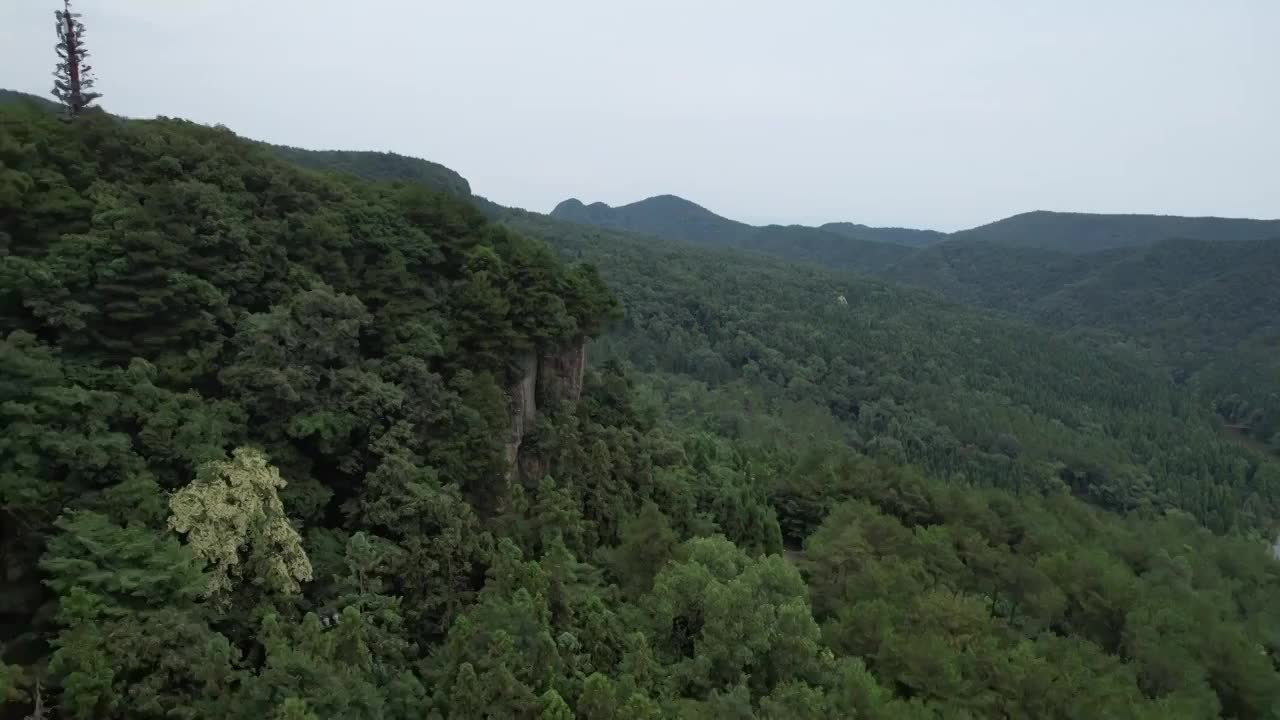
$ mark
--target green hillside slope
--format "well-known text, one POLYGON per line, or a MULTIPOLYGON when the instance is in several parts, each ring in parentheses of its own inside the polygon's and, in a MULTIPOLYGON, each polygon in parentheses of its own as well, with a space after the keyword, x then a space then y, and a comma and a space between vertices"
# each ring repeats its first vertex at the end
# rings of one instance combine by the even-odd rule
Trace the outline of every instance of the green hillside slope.
POLYGON ((1274 289, 1274 279, 1280 276, 1280 237, 1272 240, 1227 242, 1170 239, 1147 247, 1114 250, 1083 256, 1026 248, 1013 249, 989 243, 948 242, 919 253, 885 271, 885 278, 931 289, 951 299, 1005 311, 1056 329, 1074 331, 1104 345, 1126 342, 1200 392, 1234 426, 1280 451, 1280 296, 1274 289))
POLYGON ((805 226, 754 226, 727 219, 691 202, 675 196, 663 195, 616 208, 600 203, 585 205, 577 200, 563 201, 553 211, 550 216, 569 222, 683 241, 704 247, 748 250, 800 262, 809 262, 865 272, 879 271, 911 253, 906 246, 872 240, 805 226))
MULTIPOLYGON (((470 184, 458 173, 438 163, 387 152, 332 150, 314 150, 261 143, 275 155, 291 163, 318 171, 340 173, 371 181, 404 181, 418 183, 435 190, 466 198, 471 196, 470 184)), ((0 89, 0 106, 15 104, 32 104, 41 109, 57 112, 60 108, 57 104, 40 97, 16 91, 0 89)))
POLYGON ((848 237, 913 247, 926 247, 947 240, 948 234, 938 231, 891 227, 874 227, 848 222, 837 222, 822 225, 819 229, 848 237))
POLYGON ((1265 717, 1280 699, 1280 565, 1268 554, 1280 477, 1266 460, 1218 439, 1208 418, 1176 388, 1122 359, 1083 351, 1034 329, 842 272, 599 230, 487 205, 505 224, 418 182, 375 183, 301 170, 227 131, 173 120, 120 122, 96 113, 66 124, 41 111, 0 109, 0 559, 0 703, 4 714, 86 718, 608 718, 1265 717))
POLYGON ((22 92, 0 88, 0 106, 18 104, 33 104, 44 109, 51 111, 59 111, 60 107, 57 103, 44 97, 22 92))
POLYGON ((1041 489, 1062 483, 1114 510, 1134 509, 1147 503, 1181 507, 1218 526, 1249 506, 1263 519, 1279 509, 1274 465, 1219 438, 1208 409, 1139 363, 1058 339, 1043 331, 936 301, 928 296, 854 276, 726 251, 719 252, 566 224, 544 216, 513 211, 506 221, 520 231, 542 238, 571 258, 595 264, 621 297, 628 313, 622 330, 601 341, 641 369, 692 378, 713 387, 743 387, 763 394, 769 403, 815 402, 845 427, 844 439, 859 447, 920 464, 939 476, 965 481, 977 479, 1015 489, 1041 489), (1236 461, 1246 475, 1227 480, 1236 461))
POLYGON ((436 190, 468 199, 471 195, 471 189, 468 181, 456 172, 440 164, 416 158, 385 152, 325 150, 312 150, 274 145, 267 145, 272 153, 285 160, 310 169, 348 174, 369 181, 399 180, 419 183, 436 190))
POLYGON ((951 239, 973 241, 978 240, 1013 246, 1044 249, 1070 253, 1088 253, 1117 248, 1144 246, 1168 239, 1195 239, 1219 242, 1270 240, 1280 237, 1280 220, 1270 220, 1144 215, 1115 215, 1037 211, 1017 215, 972 229, 953 233, 951 239))

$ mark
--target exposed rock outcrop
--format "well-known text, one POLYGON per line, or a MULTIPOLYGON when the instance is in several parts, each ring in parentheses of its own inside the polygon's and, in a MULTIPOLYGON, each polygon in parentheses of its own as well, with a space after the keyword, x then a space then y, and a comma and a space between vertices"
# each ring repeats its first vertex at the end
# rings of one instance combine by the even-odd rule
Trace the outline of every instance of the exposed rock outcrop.
POLYGON ((581 398, 585 368, 585 338, 559 351, 538 356, 531 354, 520 357, 517 362, 516 380, 508 389, 511 416, 509 431, 505 444, 507 475, 508 482, 517 477, 540 477, 547 467, 543 458, 521 456, 521 445, 532 426, 540 409, 549 412, 577 402, 581 398))
POLYGON ((535 451, 530 451, 519 454, 516 470, 521 481, 528 486, 535 485, 543 479, 550 469, 548 460, 535 451))
POLYGON ((519 358, 518 363, 519 370, 516 382, 509 388, 511 420, 509 434, 505 444, 508 480, 511 478, 519 457, 519 449, 527 430, 535 420, 537 408, 535 396, 538 364, 537 359, 534 355, 530 354, 519 358))
POLYGON ((546 407, 553 408, 566 403, 576 403, 581 396, 585 367, 585 341, 579 341, 560 351, 544 355, 539 359, 537 375, 537 401, 546 407))

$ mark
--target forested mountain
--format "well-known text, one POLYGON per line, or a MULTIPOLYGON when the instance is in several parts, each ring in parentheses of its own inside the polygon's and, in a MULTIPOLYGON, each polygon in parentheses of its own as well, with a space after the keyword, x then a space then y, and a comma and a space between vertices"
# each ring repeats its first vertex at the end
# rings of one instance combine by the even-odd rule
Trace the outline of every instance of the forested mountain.
POLYGON ((468 181, 455 171, 437 163, 387 152, 324 150, 311 150, 275 145, 267 145, 272 152, 287 161, 312 169, 347 174, 369 181, 398 180, 418 183, 439 191, 465 198, 471 197, 471 189, 468 181))
POLYGON ((1273 286, 1280 275, 1280 238, 1270 240, 1226 242, 1194 240, 1165 240, 1146 247, 1119 249, 1087 255, 1072 255, 1031 248, 1011 248, 985 242, 949 242, 927 249, 889 268, 883 276, 896 281, 930 288, 951 299, 1005 311, 1053 328, 1076 331, 1077 335, 1101 346, 1126 344, 1201 393, 1233 425, 1280 452, 1280 295, 1273 286))
POLYGON ((696 204, 672 195, 663 195, 616 208, 600 203, 585 205, 575 198, 562 202, 550 213, 553 218, 588 225, 683 241, 704 247, 748 250, 796 261, 810 262, 867 272, 879 271, 911 253, 907 246, 850 236, 844 232, 794 225, 753 226, 724 218, 696 204))
POLYGON ((1280 220, 1235 219, 1231 218, 1072 213, 1036 211, 1017 215, 982 226, 952 234, 951 239, 969 241, 980 240, 1004 245, 1053 250, 1070 253, 1088 253, 1117 248, 1144 246, 1168 239, 1195 239, 1219 242, 1270 240, 1280 237, 1280 220))
POLYGON ((1280 504, 1280 473, 1269 459, 1221 440, 1207 411, 1160 375, 1113 353, 1090 351, 1028 326, 843 272, 593 228, 482 203, 487 213, 415 182, 374 183, 299 169, 228 131, 177 121, 121 121, 90 111, 73 123, 12 107, 0 110, 0 555, 0 711, 21 717, 39 704, 54 718, 814 718, 1267 718, 1280 700, 1280 565, 1268 554, 1280 504))
MULTIPOLYGON (((463 198, 470 198, 471 191, 468 181, 455 171, 437 163, 388 152, 329 150, 314 150, 262 143, 271 152, 289 162, 315 170, 336 172, 372 181, 399 180, 416 183, 463 198)), ((28 103, 55 112, 60 108, 57 104, 34 95, 0 88, 0 105, 28 103)))
POLYGON ((835 222, 822 225, 819 229, 848 237, 913 247, 926 247, 948 239, 948 234, 938 231, 891 227, 874 227, 848 222, 835 222))
POLYGON ((807 228, 775 228, 768 244, 752 243, 752 233, 764 230, 726 219, 679 198, 664 196, 617 208, 565 201, 552 216, 584 225, 634 231, 716 247, 748 247, 784 259, 814 260, 828 266, 870 272, 891 280, 934 290, 951 300, 1003 311, 1054 329, 1073 331, 1079 341, 1138 353, 1199 393, 1208 407, 1215 407, 1230 427, 1280 451, 1280 332, 1276 321, 1279 293, 1272 292, 1273 278, 1280 276, 1280 221, 1034 212, 948 235, 915 230, 871 228, 845 223, 828 224, 822 228, 849 238, 868 237, 922 247, 916 252, 843 255, 839 243, 820 239, 807 228))
POLYGON ((542 238, 569 258, 595 264, 620 296, 628 312, 620 328, 599 342, 603 348, 643 370, 694 379, 707 385, 761 393, 765 403, 815 402, 844 426, 840 440, 875 454, 880 450, 944 477, 967 482, 977 478, 1017 490, 1061 483, 1115 511, 1150 504, 1182 507, 1218 529, 1235 524, 1234 514, 1261 501, 1256 517, 1267 518, 1279 509, 1274 464, 1218 438, 1209 409, 1141 362, 1056 338, 1051 333, 943 303, 928 296, 858 276, 728 251, 709 251, 655 239, 570 225, 536 214, 508 210, 504 221, 521 232, 542 238), (1225 469, 1239 462, 1251 480, 1221 484, 1225 469), (1215 470, 1204 464, 1212 456, 1226 464, 1215 470), (1227 493, 1214 501, 1201 493, 1227 493))
MULTIPOLYGON (((845 222, 829 223, 817 228, 789 226, 790 230, 818 231, 858 240, 921 248, 936 245, 945 241, 984 242, 1013 247, 1083 254, 1118 248, 1147 246, 1166 239, 1193 239, 1222 242, 1269 240, 1280 238, 1280 220, 1268 220, 1142 215, 1117 215, 1036 211, 1020 214, 971 229, 952 233, 904 228, 880 228, 845 222)), ((677 196, 665 195, 614 208, 600 202, 586 205, 575 199, 564 201, 553 210, 552 217, 578 223, 657 236, 712 247, 751 247, 788 259, 814 259, 794 257, 804 251, 781 242, 752 241, 762 231, 781 226, 760 228, 725 218, 677 196)), ((801 234, 790 238, 797 246, 804 246, 801 234)), ((842 263, 843 268, 860 269, 856 264, 842 263)))
POLYGON ((59 110, 59 106, 54 102, 43 97, 17 91, 0 88, 0 106, 6 105, 31 103, 48 110, 55 112, 59 110))
POLYGON ((697 204, 673 195, 660 195, 616 208, 600 202, 585 205, 577 199, 569 199, 559 204, 551 213, 552 217, 573 222, 684 241, 702 246, 731 248, 743 246, 759 228, 720 216, 697 204))
MULTIPOLYGON (((626 359, 644 372, 659 405, 687 426, 730 439, 759 475, 772 477, 768 491, 787 541, 806 540, 806 557, 823 556, 830 548, 814 549, 822 533, 872 523, 898 501, 922 518, 953 503, 914 505, 899 476, 866 516, 850 508, 818 535, 808 535, 838 500, 849 477, 831 462, 850 446, 888 466, 906 463, 975 495, 980 487, 1001 487, 1014 508, 1035 505, 1034 497, 1073 494, 1114 511, 1143 516, 1171 505, 1186 508, 1217 528, 1244 520, 1235 513, 1253 505, 1260 517, 1273 517, 1280 477, 1275 464, 1220 439, 1206 410, 1168 382, 1121 358, 1082 348, 1019 324, 1002 322, 874 281, 732 252, 716 252, 604 230, 568 226, 551 218, 515 211, 504 218, 512 227, 547 240, 569 258, 596 263, 628 312, 622 326, 597 343, 602 354, 626 359)), ((880 680, 907 643, 900 639, 879 640, 883 621, 893 628, 929 627, 929 621, 904 619, 894 602, 870 590, 855 610, 839 591, 826 607, 862 628, 860 651, 887 654, 871 668, 880 680)), ((943 659, 935 672, 968 676, 949 639, 931 647, 943 659)), ((840 582, 896 585, 894 571, 878 565, 871 575, 840 582)), ((1116 637, 1146 631, 1130 605, 1116 637)), ((1161 711, 1191 717, 1216 711, 1170 703, 1161 711)), ((1047 706, 1024 706, 1010 716, 1055 716, 1047 706)), ((894 569, 902 561, 867 551, 894 569)), ((1100 593, 1122 607, 1114 587, 1100 593)), ((844 542, 869 542, 856 529, 844 542)), ((824 625, 833 634, 839 622, 824 625)))

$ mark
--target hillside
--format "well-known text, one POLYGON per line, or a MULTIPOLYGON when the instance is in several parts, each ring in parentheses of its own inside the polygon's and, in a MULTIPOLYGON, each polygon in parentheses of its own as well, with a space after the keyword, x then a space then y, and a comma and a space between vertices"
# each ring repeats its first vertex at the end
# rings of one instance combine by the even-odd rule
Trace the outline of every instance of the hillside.
MULTIPOLYGON (((332 150, 315 150, 261 143, 275 155, 293 164, 319 171, 345 174, 369 181, 402 181, 419 183, 427 187, 463 198, 470 198, 471 190, 468 181, 455 171, 437 163, 387 152, 332 150)), ((0 106, 22 103, 33 103, 38 107, 55 112, 59 110, 58 104, 33 95, 16 91, 0 89, 0 106)))
POLYGON ((455 171, 437 163, 387 152, 324 150, 312 150, 267 144, 273 154, 289 162, 315 170, 343 173, 369 181, 382 181, 395 180, 419 183, 433 189, 463 198, 471 197, 471 189, 468 181, 455 171))
POLYGON ((879 271, 910 253, 906 246, 849 236, 843 233, 802 226, 752 226, 722 217, 696 204, 675 196, 663 195, 615 208, 601 203, 586 205, 575 199, 563 201, 552 211, 551 216, 564 221, 682 241, 705 247, 748 250, 800 262, 809 262, 865 272, 879 271))
POLYGON ((0 106, 16 104, 30 103, 42 108, 55 112, 59 110, 59 106, 53 101, 43 97, 17 91, 0 88, 0 106))
POLYGON ((1280 276, 1280 221, 1033 212, 949 235, 901 229, 883 231, 925 245, 916 251, 882 251, 890 244, 860 245, 852 260, 834 234, 857 235, 863 226, 834 223, 824 238, 807 228, 758 228, 728 220, 679 198, 664 196, 617 208, 566 201, 557 208, 552 217, 588 225, 654 235, 705 246, 750 249, 788 260, 812 260, 827 266, 874 273, 892 281, 933 290, 950 300, 1004 312, 1051 328, 1073 332, 1076 340, 1095 347, 1137 354, 1138 361, 1157 365, 1201 395, 1206 406, 1215 408, 1230 427, 1280 451, 1280 339, 1273 278, 1280 276))
MULTIPOLYGON (((650 235, 706 246, 753 249, 787 259, 815 261, 848 269, 874 270, 880 267, 876 262, 859 262, 860 256, 850 249, 848 257, 831 248, 839 248, 832 235, 858 242, 859 252, 869 253, 867 242, 914 248, 927 248, 947 242, 976 243, 1083 255, 1118 248, 1143 247, 1166 239, 1193 239, 1224 242, 1271 240, 1280 237, 1280 220, 1266 220, 1140 215, 1116 215, 1036 211, 1017 215, 974 228, 951 233, 903 228, 880 228, 845 222, 830 223, 814 229, 802 226, 753 226, 725 218, 680 197, 665 195, 617 207, 596 203, 587 206, 575 199, 564 201, 553 210, 551 217, 587 225, 650 235), (773 236, 786 229, 786 237, 773 236)), ((906 253, 883 250, 877 257, 907 257, 906 253)))
POLYGON ((953 241, 932 247, 887 269, 884 278, 931 289, 951 299, 1007 312, 1053 328, 1075 331, 1101 344, 1131 343, 1151 361, 1168 368, 1176 378, 1196 389, 1233 425, 1280 451, 1280 319, 1280 294, 1273 291, 1274 279, 1280 276, 1280 237, 1267 241, 1216 242, 1199 240, 1169 240, 1138 248, 1118 249, 1087 255, 1070 255, 1032 248, 1009 248, 990 243, 953 241))
POLYGON ((615 208, 599 202, 586 205, 575 199, 566 200, 554 208, 550 216, 567 221, 677 240, 710 247, 740 247, 747 243, 759 228, 720 216, 701 206, 673 195, 662 195, 615 208))
POLYGON ((1280 491, 1275 465, 1219 438, 1210 419, 1174 386, 1120 357, 1083 351, 1035 329, 846 273, 592 228, 486 205, 501 226, 455 198, 411 182, 374 183, 300 170, 228 131, 174 120, 121 122, 94 113, 67 124, 40 112, 0 108, 0 557, 0 700, 6 713, 78 718, 597 718, 1264 717, 1280 698, 1280 568, 1255 530, 1273 528, 1280 491))
POLYGON ((1036 211, 1017 215, 982 226, 952 234, 951 239, 959 241, 984 241, 1004 245, 1042 249, 1071 253, 1090 253, 1111 249, 1144 246, 1168 239, 1195 239, 1220 242, 1270 240, 1280 237, 1280 220, 1266 220, 1144 215, 1116 215, 1036 211))
MULTIPOLYGON (((742 383, 776 401, 814 402, 847 427, 843 439, 870 450, 883 446, 940 476, 971 481, 977 477, 1013 488, 1041 485, 1047 479, 1085 482, 1074 489, 1117 511, 1151 502, 1174 504, 1207 519, 1221 510, 1232 516, 1259 487, 1240 487, 1241 495, 1216 509, 1203 493, 1231 492, 1224 486, 1196 488, 1192 497, 1175 500, 1175 487, 1192 488, 1206 457, 1250 457, 1218 438, 1212 417, 1203 406, 1137 361, 1060 340, 1041 330, 939 302, 929 296, 856 276, 728 251, 712 251, 620 233, 577 227, 543 216, 511 210, 505 221, 519 231, 543 239, 571 259, 594 264, 620 296, 627 313, 623 327, 600 342, 641 370, 689 377, 714 387, 742 383), (1009 441, 1016 450, 1000 450, 1009 441)), ((1275 464, 1251 456, 1254 480, 1270 483, 1275 464)))
POLYGON ((1046 294, 1084 277, 1098 263, 1098 256, 1071 254, 1031 247, 1014 247, 987 241, 957 241, 940 243, 920 251, 885 269, 879 276, 890 281, 931 289, 954 301, 1013 312, 1023 310, 1046 294))
POLYGON ((819 229, 848 237, 919 248, 929 246, 946 240, 949 234, 938 231, 891 227, 874 227, 848 222, 835 222, 822 225, 819 229))
MULTIPOLYGON (((1241 386, 1219 367, 1234 367, 1236 378, 1267 378, 1273 363, 1259 352, 1271 342, 1270 325, 1255 320, 1276 317, 1268 310, 1275 303, 1249 293, 1267 291, 1263 278, 1273 271, 1274 244, 1246 243, 1224 247, 1213 262, 1191 259, 1187 252, 1215 253, 1218 244, 1192 241, 1161 243, 1149 250, 1115 251, 1084 256, 1031 248, 1013 248, 992 243, 951 241, 937 244, 883 269, 886 278, 939 291, 951 299, 1007 312, 1053 327, 1109 331, 1108 335, 1073 340, 1094 347, 1104 346, 1132 356, 1125 344, 1131 337, 1143 342, 1142 353, 1127 362, 1141 376, 1141 365, 1166 361, 1203 371, 1193 385, 1198 390, 1211 389, 1208 406, 1219 406, 1233 423, 1246 416, 1263 440, 1270 439, 1273 411, 1256 384, 1240 399, 1241 386), (1210 272, 1228 273, 1234 269, 1253 271, 1230 301, 1210 295, 1234 284, 1228 276, 1202 282, 1195 278, 1210 272), (1191 328, 1176 312, 1202 307, 1191 328), (1146 297, 1134 287, 1162 287, 1166 294, 1146 297), (1226 317, 1202 308, 1227 308, 1226 317), (1129 319, 1122 323, 1112 317, 1123 310, 1129 319), (1211 363, 1228 355, 1237 359, 1231 363, 1211 363), (1238 349, 1236 353, 1222 353, 1224 346, 1238 349), (1146 275, 1128 266, 1144 266, 1146 275), (1237 319, 1224 325, 1224 317, 1237 319)), ((651 246, 672 252, 673 246, 632 233, 610 234, 611 242, 584 245, 567 243, 566 239, 584 236, 580 224, 613 223, 674 233, 678 231, 653 224, 653 218, 681 219, 670 227, 702 228, 724 243, 753 243, 760 228, 731 221, 677 197, 664 196, 621 208, 566 201, 556 210, 574 220, 513 211, 479 199, 489 214, 542 239, 572 258, 597 265, 626 298, 630 288, 615 273, 622 262, 626 281, 636 268, 668 266, 671 258, 618 257, 620 247, 651 246)), ((771 308, 794 303, 797 295, 824 302, 812 294, 866 282, 838 275, 818 280, 800 273, 790 277, 792 299, 779 298, 766 304, 771 308)), ((725 251, 705 258, 694 255, 678 264, 709 263, 707 271, 753 274, 743 263, 760 262, 786 275, 788 266, 725 251)), ((882 358, 885 367, 907 368, 925 358, 935 364, 934 348, 903 346, 899 356, 882 358)), ((1067 452, 1060 437, 1046 462, 1097 455, 1096 449, 1067 452)), ((651 294, 689 285, 688 277, 659 277, 651 294)), ((666 336, 644 340, 685 357, 703 352, 671 344, 666 336)), ((653 371, 658 365, 637 362, 644 353, 631 348, 613 353, 623 360, 653 371)), ((1046 338, 981 342, 982 347, 1041 345, 1046 338)), ((1018 438, 1020 418, 988 428, 987 437, 1003 432, 1018 438)), ((805 228, 772 228, 780 240, 795 232, 812 242, 805 228)), ((1095 377, 1104 371, 1062 370, 1059 377, 1095 377)), ((969 391, 985 391, 1001 381, 985 377, 969 391)), ((1133 378, 1116 384, 1140 388, 1153 378, 1133 378)), ((916 307, 916 301, 894 296, 890 306, 916 307)), ((1208 414, 1199 416, 1199 433, 1213 430, 1208 414)), ((1206 513, 1198 500, 1181 506, 1199 515, 1206 513)), ((789 285, 772 276, 759 282, 770 288, 789 285)), ((818 387, 843 387, 845 382, 811 380, 818 387)), ((930 319, 929 325, 956 326, 956 319, 930 319)), ((970 369, 956 365, 953 373, 972 378, 970 369)), ((1024 364, 1011 357, 994 363, 999 366, 1024 364)), ((840 336, 847 331, 829 327, 822 332, 840 336)), ((721 300, 727 304, 749 302, 745 297, 721 300)), ((974 431, 948 428, 950 432, 964 437, 974 431)), ((959 442, 934 433, 939 444, 959 442)), ((797 352, 795 346, 777 349, 786 356, 797 352)), ((901 337, 914 336, 915 330, 896 329, 901 337)), ((1064 344, 1054 355, 1077 352, 1064 344)), ((1112 391, 1098 388, 1095 397, 1104 398, 1112 391)), ((704 288, 710 300, 719 288, 704 288)), ((1052 394, 1071 393, 1068 388, 1057 388, 1052 394)), ((1065 417, 1047 418, 1060 425, 1065 417)), ((828 356, 810 348, 813 357, 828 356)), ((1146 394, 1165 392, 1147 387, 1146 394)), ((1027 478, 1042 470, 1027 470, 1027 478)))

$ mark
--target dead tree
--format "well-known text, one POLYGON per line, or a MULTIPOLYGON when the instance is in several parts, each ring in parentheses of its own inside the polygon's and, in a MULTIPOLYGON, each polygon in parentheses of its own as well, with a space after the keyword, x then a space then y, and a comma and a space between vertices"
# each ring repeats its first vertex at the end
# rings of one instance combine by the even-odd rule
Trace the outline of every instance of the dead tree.
POLYGON ((95 82, 92 76, 92 68, 84 61, 89 57, 83 41, 84 25, 80 20, 81 14, 72 12, 70 0, 64 0, 64 10, 56 11, 58 42, 56 49, 60 59, 54 72, 55 84, 52 93, 63 106, 68 118, 75 118, 101 95, 92 91, 95 82))

